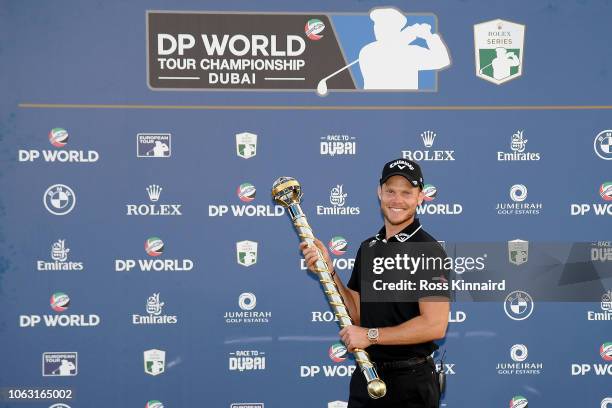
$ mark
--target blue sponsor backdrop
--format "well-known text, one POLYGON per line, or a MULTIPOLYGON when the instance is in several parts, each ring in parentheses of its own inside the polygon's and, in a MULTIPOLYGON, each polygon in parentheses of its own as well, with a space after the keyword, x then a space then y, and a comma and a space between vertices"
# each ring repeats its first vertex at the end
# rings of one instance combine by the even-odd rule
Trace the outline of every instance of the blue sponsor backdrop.
MULTIPOLYGON (((326 376, 324 366, 338 375, 352 362, 333 363, 326 351, 337 338, 337 325, 312 318, 328 310, 318 283, 300 267, 298 240, 287 217, 209 216, 211 205, 243 205, 235 193, 241 183, 250 182, 258 189, 253 205, 272 205, 268 189, 279 175, 293 175, 302 183, 305 194, 303 206, 317 235, 325 242, 339 234, 350 242, 345 258, 353 258, 360 241, 375 233, 382 224, 375 193, 381 165, 408 150, 453 150, 455 161, 423 162, 426 182, 438 187, 435 203, 461 204, 460 215, 424 214, 420 221, 437 239, 458 242, 505 241, 518 238, 531 241, 610 241, 610 215, 570 216, 572 203, 605 203, 597 192, 602 182, 611 181, 610 163, 594 154, 593 140, 600 131, 612 128, 609 109, 464 111, 358 110, 358 106, 609 105, 612 62, 608 28, 612 5, 604 1, 505 1, 388 2, 406 12, 431 12, 438 16, 438 29, 450 50, 453 66, 439 73, 437 93, 332 93, 324 99, 310 93, 150 91, 146 85, 145 10, 180 10, 368 12, 377 2, 310 3, 213 1, 53 2, 3 1, 0 9, 1 173, 0 352, 0 387, 74 389, 76 397, 70 407, 141 406, 156 398, 169 407, 196 405, 226 407, 238 402, 262 402, 268 407, 326 407, 329 401, 348 400, 348 376, 326 376), (523 76, 499 87, 477 78, 474 72, 473 25, 499 17, 527 25, 523 76), (54 127, 63 127, 71 134, 65 149, 99 152, 96 163, 19 162, 19 149, 54 150, 46 136, 54 127), (116 260, 149 259, 142 244, 153 235, 164 240, 164 253, 158 259, 194 261, 192 271, 115 271, 116 260), (20 327, 21 315, 56 315, 48 300, 57 291, 70 295, 69 315, 98 315, 98 326, 46 327, 44 321, 33 327, 20 327), (526 184, 530 202, 543 203, 539 216, 499 216, 495 205, 510 202, 508 191, 512 184, 526 184), (152 183, 164 187, 158 204, 181 204, 181 216, 126 216, 126 204, 151 204, 145 190, 152 183), (42 377, 41 364, 43 352, 78 352, 78 375, 71 377, 42 377), (148 132, 172 134, 172 155, 168 158, 136 158, 136 134, 148 132), (54 217, 44 207, 42 197, 47 187, 59 183, 72 187, 78 198, 73 212, 54 217), (257 296, 256 312, 271 312, 267 323, 227 324, 224 314, 239 312, 238 296, 247 291, 257 296), (130 109, 117 105, 228 106, 349 106, 348 110, 192 109, 130 109), (64 238, 69 260, 83 262, 83 271, 38 271, 37 260, 51 261, 51 245, 64 238), (528 152, 540 152, 542 160, 530 162, 497 162, 497 151, 510 152, 510 136, 523 128, 528 152), (160 293, 164 315, 177 315, 177 324, 133 325, 132 314, 147 315, 145 304, 152 293, 160 293), (348 206, 361 208, 358 216, 316 216, 316 205, 330 206, 330 189, 342 184, 348 206), (355 137, 356 155, 320 155, 320 140, 333 133, 355 137), (247 350, 266 353, 265 370, 229 370, 231 353, 247 350), (152 377, 144 372, 143 351, 156 348, 166 352, 165 373, 152 377), (247 160, 236 156, 236 133, 251 132, 258 135, 257 155, 247 160), (258 262, 247 268, 236 263, 236 241, 258 241, 258 262), (108 108, 27 108, 22 103, 116 105, 108 108), (433 147, 426 149, 419 135, 427 129, 437 133, 433 147)), ((465 321, 450 324, 444 347, 452 370, 444 403, 448 407, 507 406, 512 396, 525 395, 531 407, 571 406, 599 407, 604 397, 610 397, 610 374, 596 375, 592 364, 609 365, 599 354, 601 344, 612 341, 610 321, 587 321, 587 311, 601 311, 600 298, 590 303, 536 303, 530 319, 515 322, 505 315, 502 303, 454 304, 454 316, 465 316, 465 321), (543 363, 539 375, 497 375, 497 365, 511 363, 510 349, 515 343, 528 346, 528 363, 543 363), (572 376, 572 364, 590 364, 590 373, 572 376)), ((48 406, 56 401, 1 403, 5 406, 48 406)), ((346 281, 351 270, 340 270, 346 281)))

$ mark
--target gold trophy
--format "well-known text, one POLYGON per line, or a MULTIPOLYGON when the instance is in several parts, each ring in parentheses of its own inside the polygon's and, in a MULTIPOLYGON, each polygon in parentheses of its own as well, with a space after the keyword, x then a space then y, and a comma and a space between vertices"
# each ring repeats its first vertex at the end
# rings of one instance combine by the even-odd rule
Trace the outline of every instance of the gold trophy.
MULTIPOLYGON (((332 277, 330 268, 324 260, 323 256, 314 243, 314 235, 300 206, 302 195, 301 187, 298 181, 290 177, 280 177, 273 183, 272 196, 276 202, 286 208, 301 240, 307 242, 309 246, 317 248, 318 258, 315 264, 315 269, 329 304, 338 320, 340 327, 343 328, 353 324, 343 299, 332 277)), ((354 349, 353 353, 356 361, 367 382, 367 388, 369 396, 374 399, 383 397, 386 393, 386 384, 380 379, 372 362, 367 352, 361 349, 354 349)))

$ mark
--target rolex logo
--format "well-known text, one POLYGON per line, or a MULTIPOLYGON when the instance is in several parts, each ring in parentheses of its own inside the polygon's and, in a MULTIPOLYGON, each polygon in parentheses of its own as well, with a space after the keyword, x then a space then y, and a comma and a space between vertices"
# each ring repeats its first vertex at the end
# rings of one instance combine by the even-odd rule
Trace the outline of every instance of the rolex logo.
POLYGON ((432 147, 434 140, 436 136, 436 133, 432 131, 426 131, 420 134, 426 148, 428 148, 432 147))
POLYGON ((148 195, 151 202, 157 202, 159 199, 161 192, 163 189, 158 185, 149 185, 146 189, 148 195))

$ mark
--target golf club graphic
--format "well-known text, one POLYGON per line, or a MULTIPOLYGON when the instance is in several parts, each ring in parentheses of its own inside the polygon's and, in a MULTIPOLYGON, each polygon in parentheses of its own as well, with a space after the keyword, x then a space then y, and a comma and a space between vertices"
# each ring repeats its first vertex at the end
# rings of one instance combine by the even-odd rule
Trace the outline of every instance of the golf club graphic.
MULTIPOLYGON (((302 191, 298 181, 290 177, 280 177, 273 183, 272 196, 278 204, 286 208, 288 213, 301 240, 308 243, 308 245, 317 248, 318 258, 315 264, 318 277, 328 301, 342 329, 353 324, 343 299, 332 277, 330 268, 324 260, 321 253, 314 244, 315 238, 312 229, 309 225, 307 219, 300 206, 302 191)), ((353 352, 355 359, 367 381, 367 390, 370 397, 374 399, 383 397, 386 393, 386 384, 380 379, 372 362, 367 352, 356 348, 353 352)))
POLYGON ((360 61, 358 59, 341 68, 335 72, 324 78, 320 80, 317 86, 317 93, 321 96, 325 96, 328 92, 327 81, 341 72, 350 67, 360 61))

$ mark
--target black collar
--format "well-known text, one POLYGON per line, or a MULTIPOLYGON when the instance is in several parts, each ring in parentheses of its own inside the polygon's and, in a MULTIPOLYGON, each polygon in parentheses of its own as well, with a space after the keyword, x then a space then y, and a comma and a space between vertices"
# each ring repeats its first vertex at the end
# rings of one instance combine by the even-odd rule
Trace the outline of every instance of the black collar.
POLYGON ((411 224, 410 224, 399 233, 391 237, 387 241, 386 236, 386 229, 384 225, 375 237, 376 240, 384 243, 391 242, 404 242, 410 239, 415 233, 421 229, 421 225, 418 218, 415 218, 411 224))

